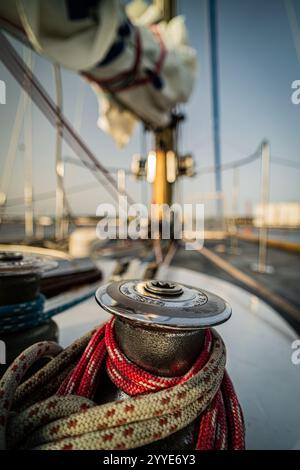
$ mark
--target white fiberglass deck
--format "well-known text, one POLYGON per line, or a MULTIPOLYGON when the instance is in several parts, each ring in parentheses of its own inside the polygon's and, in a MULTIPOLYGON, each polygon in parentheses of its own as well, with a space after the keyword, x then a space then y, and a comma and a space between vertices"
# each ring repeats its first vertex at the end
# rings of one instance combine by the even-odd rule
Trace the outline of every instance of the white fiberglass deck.
MULTIPOLYGON (((292 351, 291 344, 297 337, 296 333, 281 319, 273 309, 256 297, 228 282, 183 268, 168 267, 160 270, 158 277, 196 286, 209 290, 221 296, 232 305, 233 315, 227 323, 217 327, 225 342, 227 349, 227 368, 233 381, 244 411, 246 426, 246 441, 248 449, 300 449, 300 365, 294 365, 291 360, 292 351)), ((63 346, 67 346, 75 339, 96 325, 106 320, 110 316, 98 306, 93 298, 54 318, 60 328, 60 341, 63 346)), ((107 278, 112 269, 113 263, 107 262, 103 267, 107 278)))

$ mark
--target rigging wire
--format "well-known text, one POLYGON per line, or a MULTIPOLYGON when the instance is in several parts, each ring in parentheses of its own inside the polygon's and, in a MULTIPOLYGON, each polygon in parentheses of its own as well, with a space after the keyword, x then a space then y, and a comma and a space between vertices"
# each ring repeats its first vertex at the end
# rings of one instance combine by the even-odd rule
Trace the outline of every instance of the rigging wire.
MULTIPOLYGON (((231 162, 220 165, 218 167, 219 170, 224 171, 237 168, 251 163, 256 160, 261 158, 260 149, 257 152, 241 159, 231 162)), ((281 165, 300 169, 300 162, 298 162, 280 157, 275 156, 271 156, 271 163, 277 164, 281 165)), ((204 174, 213 173, 217 170, 215 166, 211 166, 209 167, 205 167, 196 169, 196 176, 204 174)))
POLYGON ((275 156, 271 156, 271 163, 273 163, 281 165, 298 169, 300 169, 300 162, 295 162, 297 161, 290 160, 280 157, 275 156))
POLYGON ((85 82, 81 77, 78 85, 79 91, 78 89, 77 96, 75 106, 74 116, 74 120, 73 124, 75 129, 76 129, 79 134, 81 133, 83 115, 85 103, 86 87, 86 83, 85 82))
MULTIPOLYGON (((32 102, 30 101, 27 106, 27 111, 24 109, 24 128, 24 140, 25 144, 24 153, 24 204, 25 212, 24 216, 25 226, 25 235, 28 240, 32 239, 34 232, 34 218, 33 195, 33 143, 32 122, 33 118, 32 111, 32 102)), ((32 68, 34 57, 31 49, 26 49, 24 45, 24 59, 30 69, 33 70, 32 68)))
POLYGON ((62 121, 61 119, 63 111, 63 95, 62 72, 59 64, 53 64, 54 79, 56 96, 57 111, 56 136, 56 153, 55 157, 56 183, 56 235, 57 239, 65 239, 68 228, 65 223, 67 219, 67 224, 71 223, 76 227, 75 216, 72 210, 71 205, 66 192, 65 185, 65 163, 62 157, 63 142, 62 121))
POLYGON ((260 152, 258 149, 256 152, 248 156, 238 160, 231 162, 215 166, 205 167, 196 169, 196 176, 200 174, 214 173, 218 170, 224 171, 238 167, 246 165, 260 158, 260 152))
MULTIPOLYGON (((71 156, 66 156, 62 159, 65 163, 69 163, 82 167, 87 168, 92 172, 97 171, 97 169, 94 165, 89 163, 90 162, 84 162, 84 163, 80 160, 71 156)), ((117 167, 107 167, 105 168, 111 172, 109 173, 116 173, 120 170, 124 171, 126 175, 131 175, 132 173, 130 169, 117 167)))
MULTIPOLYGON (((31 97, 35 103, 52 125, 56 125, 58 114, 56 105, 41 84, 28 68, 17 52, 11 45, 4 35, 0 32, 0 46, 1 59, 4 64, 21 86, 23 86, 24 77, 28 78, 31 84, 30 93, 31 97)), ((115 180, 106 168, 101 164, 93 153, 82 140, 78 134, 62 114, 61 118, 63 137, 72 149, 84 162, 88 160, 94 164, 98 172, 107 180, 107 184, 114 191, 110 191, 111 196, 118 200, 118 188, 115 180)), ((131 197, 127 195, 130 205, 134 202, 131 197)))
POLYGON ((64 187, 64 163, 62 159, 62 147, 63 143, 62 122, 61 118, 63 107, 63 99, 62 82, 61 69, 60 64, 54 63, 53 66, 55 89, 57 114, 56 125, 56 136, 55 159, 56 187, 56 220, 55 235, 57 240, 65 238, 65 215, 67 215, 68 219, 71 220, 71 211, 69 210, 64 187))
POLYGON ((297 17, 295 7, 292 0, 284 0, 284 3, 288 19, 289 24, 291 31, 296 52, 298 61, 300 66, 300 28, 299 26, 297 17))
MULTIPOLYGON (((13 127, 10 138, 9 145, 2 175, 0 190, 0 214, 2 219, 5 215, 6 209, 7 195, 17 154, 19 140, 22 128, 24 129, 24 133, 27 138, 29 131, 29 127, 25 120, 25 116, 29 105, 29 100, 28 87, 30 86, 29 81, 25 79, 21 90, 13 127)), ((26 50, 24 46, 24 59, 25 63, 31 72, 33 71, 35 59, 30 53, 26 55, 26 50)), ((26 195, 29 196, 29 188, 26 182, 26 195)), ((28 149, 26 149, 26 154, 25 158, 27 162, 28 153, 28 149)), ((28 178, 27 171, 28 169, 26 164, 26 181, 28 178)), ((27 201, 29 201, 28 197, 27 201)))
MULTIPOLYGON (((227 164, 221 165, 221 170, 225 170, 234 169, 252 162, 259 158, 260 156, 259 152, 258 152, 245 158, 227 164)), ((94 188, 98 187, 98 183, 91 182, 89 183, 83 184, 70 187, 65 189, 68 194, 74 194, 94 188)), ((271 163, 277 164, 281 165, 300 169, 300 162, 298 162, 275 156, 271 156, 271 163)), ((55 191, 49 191, 45 192, 39 193, 34 196, 34 202, 42 201, 51 199, 55 197, 55 191)), ((24 197, 16 197, 9 200, 6 205, 7 208, 17 206, 24 205, 24 197)), ((209 173, 214 171, 214 167, 207 167, 199 170, 196 175, 209 173)), ((72 157, 68 157, 65 161, 70 162, 81 165, 81 162, 71 158, 72 157)), ((109 167, 111 172, 117 171, 117 168, 109 167)), ((128 175, 131 171, 127 169, 128 170, 124 170, 128 175)), ((93 171, 92 167, 90 171, 93 171)))
MULTIPOLYGON (((65 188, 69 195, 70 194, 74 194, 91 189, 92 188, 98 188, 99 184, 95 182, 91 182, 85 184, 73 186, 69 188, 65 188)), ((34 202, 44 201, 47 200, 55 198, 56 194, 55 190, 51 191, 49 191, 36 194, 34 197, 34 202)), ((20 206, 24 204, 24 198, 22 197, 17 197, 9 200, 7 204, 7 208, 16 206, 20 206)))
MULTIPOLYGON (((18 142, 22 127, 25 115, 29 101, 29 97, 25 89, 21 89, 20 95, 14 122, 13 128, 10 139, 7 155, 2 174, 0 190, 6 196, 8 189, 9 182, 11 181, 11 177, 15 160, 17 153, 18 142)), ((34 57, 31 64, 31 70, 33 70, 34 64, 34 57)))

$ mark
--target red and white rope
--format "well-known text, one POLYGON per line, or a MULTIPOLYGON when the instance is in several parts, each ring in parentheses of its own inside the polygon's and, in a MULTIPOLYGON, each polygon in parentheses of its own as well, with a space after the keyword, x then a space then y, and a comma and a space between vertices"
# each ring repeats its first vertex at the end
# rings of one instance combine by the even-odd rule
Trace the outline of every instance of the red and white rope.
POLYGON ((28 348, 10 367, 0 382, 0 433, 3 448, 74 449, 127 449, 141 446, 168 436, 197 419, 199 423, 195 440, 197 449, 243 449, 245 444, 242 412, 232 384, 225 370, 225 346, 215 331, 207 329, 203 348, 191 369, 181 377, 161 377, 155 376, 131 363, 120 350, 114 336, 114 319, 90 335, 88 335, 60 353, 58 348, 47 343, 41 343, 28 348), (108 375, 115 385, 132 398, 97 406, 92 400, 98 387, 100 387, 105 364, 108 375), (56 356, 51 362, 23 384, 19 385, 25 372, 36 359, 50 353, 56 356), (62 383, 55 394, 39 401, 39 389, 47 386, 47 382, 41 386, 41 378, 46 376, 51 383, 60 373, 62 378, 62 383), (61 370, 61 362, 66 369, 66 357, 74 366, 66 377, 61 370), (28 403, 28 392, 36 398, 33 404, 28 403), (74 359, 80 350, 81 357, 74 364, 74 359), (21 405, 26 398, 27 408, 21 405), (10 414, 11 408, 16 413, 10 414))

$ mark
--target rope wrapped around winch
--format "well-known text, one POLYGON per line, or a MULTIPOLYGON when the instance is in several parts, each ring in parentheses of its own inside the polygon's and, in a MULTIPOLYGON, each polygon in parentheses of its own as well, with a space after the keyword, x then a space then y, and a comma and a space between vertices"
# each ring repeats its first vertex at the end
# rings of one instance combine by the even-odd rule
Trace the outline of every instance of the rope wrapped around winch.
POLYGON ((76 305, 93 296, 95 291, 92 289, 84 292, 71 299, 63 300, 60 304, 53 307, 46 307, 46 298, 43 294, 39 294, 37 297, 30 301, 15 304, 0 306, 0 334, 11 334, 30 329, 43 324, 56 315, 76 305))
POLYGON ((242 412, 231 382, 225 370, 226 355, 224 343, 215 330, 206 329, 204 347, 191 369, 181 377, 163 377, 155 376, 136 366, 125 357, 119 349, 114 336, 114 318, 106 324, 84 336, 65 349, 52 342, 41 342, 30 347, 21 354, 8 369, 0 382, 0 448, 19 449, 72 450, 121 449, 136 448, 164 438, 183 428, 200 416, 198 430, 195 437, 196 449, 244 449, 244 425, 242 412), (104 362, 109 376, 115 385, 131 397, 126 399, 99 405, 92 401, 96 391, 101 385, 101 377, 104 372, 104 362), (53 357, 48 364, 22 383, 22 379, 30 367, 40 358, 47 356, 53 357))

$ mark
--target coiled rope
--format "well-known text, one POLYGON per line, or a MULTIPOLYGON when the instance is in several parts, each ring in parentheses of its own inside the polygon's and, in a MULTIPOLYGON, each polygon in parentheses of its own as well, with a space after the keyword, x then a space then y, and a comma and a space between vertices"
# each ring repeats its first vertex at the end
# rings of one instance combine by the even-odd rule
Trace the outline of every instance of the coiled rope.
POLYGON ((40 294, 34 299, 32 301, 9 305, 4 306, 0 306, 0 333, 4 334, 9 333, 14 333, 38 326, 46 322, 54 316, 93 296, 95 292, 95 289, 89 289, 88 291, 71 299, 68 299, 53 307, 48 307, 45 296, 40 294))
POLYGON ((0 382, 0 448, 63 450, 80 449, 90 450, 103 449, 128 449, 142 446, 169 436, 200 417, 196 440, 196 449, 244 449, 244 426, 242 412, 231 382, 225 370, 226 353, 222 338, 213 330, 207 329, 203 350, 190 370, 184 376, 172 378, 154 376, 130 362, 118 348, 114 335, 114 318, 111 321, 81 338, 64 350, 53 342, 42 342, 32 346, 19 356, 9 368, 0 382), (93 402, 96 390, 101 384, 104 362, 107 373, 114 384, 130 396, 126 399, 99 405, 93 402), (44 356, 52 356, 52 360, 29 379, 22 383, 22 378, 31 365, 44 356))

